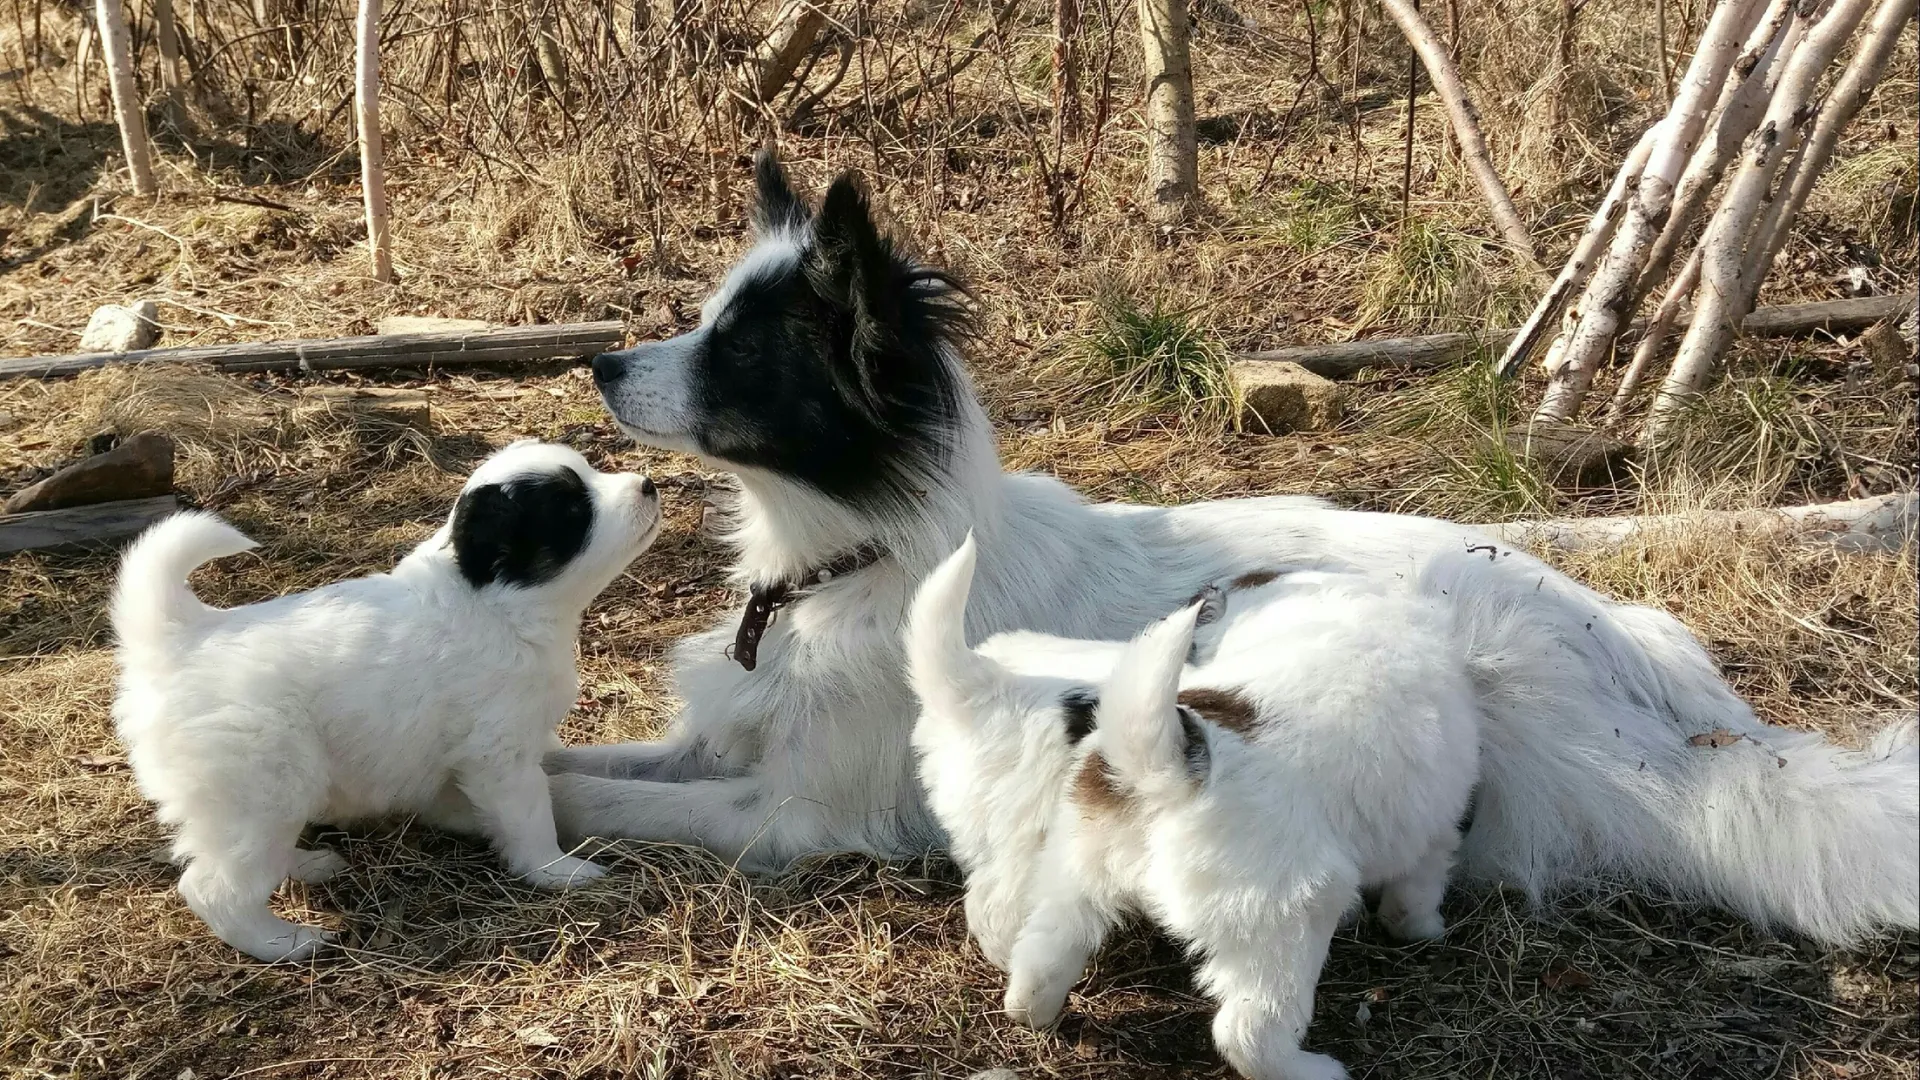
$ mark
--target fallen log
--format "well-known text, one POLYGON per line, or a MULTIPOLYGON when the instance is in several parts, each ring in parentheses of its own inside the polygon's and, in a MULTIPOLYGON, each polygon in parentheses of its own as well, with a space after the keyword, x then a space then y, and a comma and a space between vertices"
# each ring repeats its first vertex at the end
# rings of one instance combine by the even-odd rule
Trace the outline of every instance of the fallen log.
POLYGON ((57 552, 94 549, 132 538, 154 523, 174 512, 178 506, 174 495, 101 503, 64 509, 0 515, 0 554, 29 550, 57 552))
MULTIPOLYGON (((1291 362, 1327 378, 1351 377, 1366 368, 1432 369, 1452 366, 1481 349, 1496 352, 1504 349, 1518 332, 1512 329, 1494 329, 1478 332, 1463 332, 1290 347, 1241 354, 1237 359, 1291 362)), ((1892 295, 1775 306, 1756 309, 1742 321, 1741 334, 1756 337, 1787 337, 1816 333, 1841 334, 1858 333, 1886 318, 1900 314, 1915 301, 1912 295, 1892 295)), ((1638 333, 1638 323, 1621 340, 1638 333)), ((1687 324, 1684 315, 1677 325, 1687 324)))
POLYGON ((588 356, 620 347, 625 339, 623 324, 616 320, 591 323, 544 325, 492 329, 139 350, 121 353, 96 353, 0 359, 0 379, 63 377, 110 364, 205 363, 222 372, 313 371, 387 367, 469 366, 588 356))
POLYGON ((1829 544, 1841 550, 1875 552, 1897 551, 1913 543, 1920 528, 1920 498, 1914 491, 1832 503, 1779 508, 1520 522, 1476 526, 1498 540, 1537 551, 1600 552, 1618 550, 1635 541, 1658 541, 1700 531, 1741 532, 1749 535, 1788 534, 1797 542, 1829 544))

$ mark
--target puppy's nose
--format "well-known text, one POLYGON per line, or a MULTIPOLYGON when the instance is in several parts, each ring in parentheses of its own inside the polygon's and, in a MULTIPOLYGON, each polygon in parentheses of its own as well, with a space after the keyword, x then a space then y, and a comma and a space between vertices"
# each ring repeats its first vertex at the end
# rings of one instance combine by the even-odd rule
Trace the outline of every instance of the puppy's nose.
POLYGON ((618 380, 624 372, 624 360, 614 353, 603 353, 592 357, 591 366, 596 385, 603 386, 618 380))
POLYGON ((654 498, 657 494, 657 490, 656 486, 650 477, 643 476, 639 485, 641 496, 648 498, 654 498))

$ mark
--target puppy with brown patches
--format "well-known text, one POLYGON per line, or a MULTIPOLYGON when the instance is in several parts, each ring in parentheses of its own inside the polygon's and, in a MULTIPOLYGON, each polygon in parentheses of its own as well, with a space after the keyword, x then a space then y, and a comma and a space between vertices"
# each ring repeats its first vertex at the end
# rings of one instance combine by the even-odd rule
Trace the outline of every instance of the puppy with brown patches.
POLYGON ((1026 1024, 1051 1025, 1107 931, 1129 911, 1147 915, 1199 955, 1199 983, 1220 1006, 1213 1027, 1216 1046, 1236 1070, 1257 1080, 1323 1080, 1347 1075, 1334 1058, 1301 1050, 1318 976, 1334 929, 1367 887, 1381 887, 1380 917, 1390 932, 1408 940, 1444 933, 1439 907, 1479 763, 1478 715, 1465 657, 1426 589, 1389 586, 1352 574, 1298 572, 1235 588, 1207 629, 1219 631, 1204 665, 1185 664, 1206 599, 1197 601, 1126 644, 1003 634, 969 650, 963 630, 976 553, 970 539, 925 581, 914 603, 907 639, 910 678, 924 710, 913 733, 922 782, 967 879, 968 928, 992 961, 1010 972, 1005 1008, 1026 1024))

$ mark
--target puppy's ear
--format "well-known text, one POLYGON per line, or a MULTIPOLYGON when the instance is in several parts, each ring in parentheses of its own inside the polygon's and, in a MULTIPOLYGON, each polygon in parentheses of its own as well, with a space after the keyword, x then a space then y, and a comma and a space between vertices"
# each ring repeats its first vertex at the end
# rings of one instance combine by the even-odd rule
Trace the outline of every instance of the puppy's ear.
POLYGON ((808 270, 816 292, 841 312, 841 326, 837 327, 835 375, 848 402, 878 421, 884 419, 877 361, 898 338, 903 291, 908 285, 890 242, 877 229, 866 197, 850 174, 842 174, 831 184, 814 225, 814 242, 808 270))
POLYGON ((794 190, 772 147, 768 145, 755 155, 756 202, 751 215, 754 232, 761 237, 804 229, 809 222, 810 214, 807 207, 794 190))
POLYGON ((463 493, 455 507, 450 529, 456 563, 463 577, 476 588, 495 583, 513 587, 527 587, 553 580, 586 546, 593 519, 592 500, 583 480, 573 469, 563 467, 555 472, 517 478, 504 483, 480 485, 463 493))

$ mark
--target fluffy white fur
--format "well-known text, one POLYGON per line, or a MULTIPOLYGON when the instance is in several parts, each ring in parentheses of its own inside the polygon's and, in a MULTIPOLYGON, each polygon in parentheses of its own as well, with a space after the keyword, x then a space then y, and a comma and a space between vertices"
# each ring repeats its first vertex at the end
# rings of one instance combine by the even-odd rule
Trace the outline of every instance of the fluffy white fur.
POLYGON ((1225 620, 1210 632, 1210 661, 1186 668, 1198 604, 1182 610, 1125 646, 1008 633, 968 650, 963 629, 975 554, 970 540, 927 579, 914 606, 907 645, 911 681, 925 706, 913 737, 929 799, 967 876, 968 926, 989 958, 1009 971, 1008 1013, 1036 1027, 1052 1023, 1108 929, 1128 911, 1143 912, 1200 955, 1199 984, 1219 1005, 1213 1032, 1222 1055, 1245 1076, 1268 1080, 1345 1076, 1335 1059, 1299 1049, 1331 934, 1366 886, 1382 886, 1380 914, 1389 931, 1403 938, 1434 938, 1444 931, 1439 905, 1478 767, 1477 706, 1463 656, 1433 595, 1361 575, 1302 573, 1234 594, 1225 620), (1183 687, 1229 694, 1252 708, 1253 721, 1221 726, 1182 718, 1175 694, 1183 687), (1099 686, 1094 728, 1076 743, 1063 722, 1062 695, 1096 669, 1099 686))
POLYGON ((387 572, 231 610, 208 607, 190 592, 186 575, 204 562, 250 550, 255 543, 212 514, 183 512, 152 527, 127 552, 111 607, 121 673, 113 715, 140 788, 177 833, 174 848, 184 901, 222 940, 263 961, 305 959, 328 940, 325 931, 280 920, 268 908, 269 896, 287 877, 319 881, 345 866, 337 853, 296 849, 302 826, 404 813, 489 838, 513 872, 544 888, 600 877, 600 867, 564 853, 557 843, 545 777, 539 764, 577 693, 575 644, 580 616, 593 597, 651 542, 659 523, 658 499, 638 474, 599 474, 568 447, 522 442, 491 456, 466 483, 466 490, 571 467, 586 482, 594 508, 587 545, 550 580, 530 587, 469 584, 456 565, 449 522, 387 572))
MULTIPOLYGON (((550 758, 556 817, 564 836, 603 835, 702 845, 751 869, 777 868, 806 853, 849 850, 906 858, 943 842, 915 779, 909 732, 917 707, 905 678, 900 634, 915 586, 973 530, 980 553, 967 624, 974 637, 1021 629, 1086 639, 1125 639, 1185 604, 1201 585, 1253 570, 1350 572, 1389 581, 1417 580, 1438 560, 1449 560, 1440 579, 1428 578, 1467 658, 1480 711, 1486 791, 1461 852, 1465 870, 1542 894, 1599 878, 1632 880, 1672 894, 1717 902, 1762 923, 1841 943, 1886 927, 1920 926, 1920 756, 1910 723, 1882 734, 1866 752, 1845 751, 1810 733, 1765 726, 1721 679, 1711 658, 1677 620, 1655 609, 1612 602, 1472 527, 1422 517, 1344 511, 1310 498, 1235 499, 1182 506, 1091 505, 1057 479, 1001 472, 988 423, 971 395, 963 395, 923 498, 910 512, 864 513, 771 473, 743 470, 733 541, 738 581, 777 581, 872 541, 893 552, 876 566, 828 583, 780 615, 760 646, 758 670, 747 672, 727 658, 737 614, 676 646, 674 675, 685 706, 662 741, 569 749, 550 758), (1745 738, 1719 750, 1689 744, 1689 738, 1723 727, 1745 738)), ((625 417, 636 438, 673 446, 674 416, 625 417)), ((671 387, 687 381, 669 370, 656 372, 671 387)))

